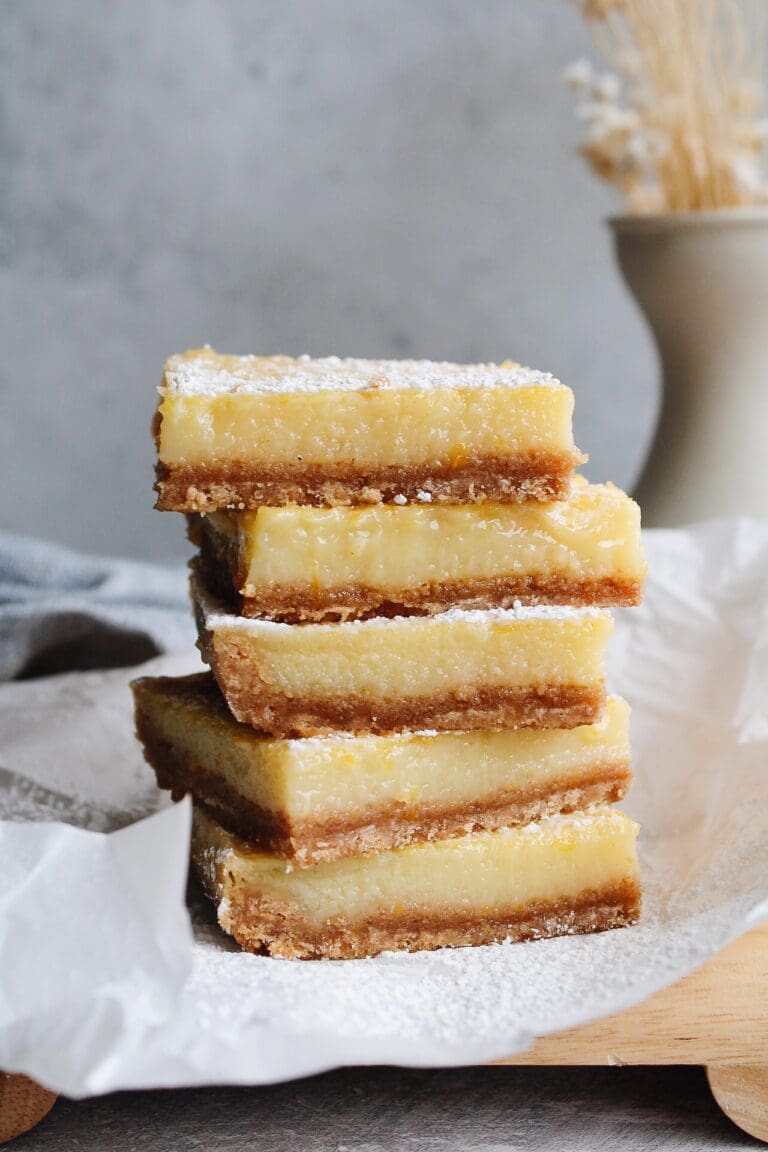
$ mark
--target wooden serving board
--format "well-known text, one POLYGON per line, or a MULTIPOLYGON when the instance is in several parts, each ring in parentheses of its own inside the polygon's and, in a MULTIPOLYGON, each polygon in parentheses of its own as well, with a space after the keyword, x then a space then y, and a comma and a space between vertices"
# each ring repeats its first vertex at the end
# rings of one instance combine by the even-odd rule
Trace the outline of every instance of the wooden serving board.
MULTIPOLYGON (((545 1037, 524 1053, 496 1062, 509 1065, 560 1065, 635 1064, 656 1065, 693 1064, 706 1066, 710 1087, 719 1106, 744 1131, 768 1143, 768 925, 734 942, 702 968, 630 1010, 586 1026, 545 1037)), ((25 1077, 0 1075, 0 1143, 31 1129, 47 1112, 57 1097, 25 1077)))

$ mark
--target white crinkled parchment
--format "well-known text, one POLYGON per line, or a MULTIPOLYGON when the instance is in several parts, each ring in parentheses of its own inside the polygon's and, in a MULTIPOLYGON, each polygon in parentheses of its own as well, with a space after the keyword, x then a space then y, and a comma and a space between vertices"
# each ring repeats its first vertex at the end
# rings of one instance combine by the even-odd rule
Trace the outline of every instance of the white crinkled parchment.
MULTIPOLYGON (((624 807, 643 824, 640 843, 646 894, 642 922, 630 929, 588 937, 341 962, 296 962, 243 955, 218 930, 212 910, 192 892, 193 944, 184 905, 184 864, 189 822, 187 803, 170 808, 157 791, 133 741, 127 671, 61 677, 0 688, 0 814, 26 823, 0 822, 0 1068, 25 1071, 72 1096, 139 1086, 266 1082, 351 1063, 460 1064, 508 1055, 541 1034, 578 1024, 629 1006, 696 967, 730 940, 768 916, 768 525, 740 520, 645 534, 651 574, 644 606, 620 612, 610 654, 610 687, 632 701, 636 781, 624 807)), ((152 662, 141 671, 181 673, 197 665, 192 653, 152 662)))

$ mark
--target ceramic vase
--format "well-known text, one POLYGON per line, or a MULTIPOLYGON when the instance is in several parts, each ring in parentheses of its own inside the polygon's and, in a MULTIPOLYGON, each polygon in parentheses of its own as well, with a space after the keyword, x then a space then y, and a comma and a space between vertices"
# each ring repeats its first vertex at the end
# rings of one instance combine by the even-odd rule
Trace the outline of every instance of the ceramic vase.
POLYGON ((663 378, 662 401, 655 440, 636 492, 646 526, 672 526, 716 516, 745 514, 768 517, 768 208, 679 216, 622 217, 610 221, 622 274, 650 325, 659 352, 663 378))

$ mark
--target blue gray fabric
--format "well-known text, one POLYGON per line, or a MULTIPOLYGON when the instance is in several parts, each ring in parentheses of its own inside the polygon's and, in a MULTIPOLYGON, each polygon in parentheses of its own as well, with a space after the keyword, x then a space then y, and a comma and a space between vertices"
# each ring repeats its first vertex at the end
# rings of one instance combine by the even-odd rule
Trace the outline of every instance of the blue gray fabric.
POLYGON ((48 543, 0 531, 0 680, 96 667, 112 667, 137 663, 158 653, 194 644, 194 632, 187 596, 187 573, 183 563, 161 565, 88 556, 48 543))

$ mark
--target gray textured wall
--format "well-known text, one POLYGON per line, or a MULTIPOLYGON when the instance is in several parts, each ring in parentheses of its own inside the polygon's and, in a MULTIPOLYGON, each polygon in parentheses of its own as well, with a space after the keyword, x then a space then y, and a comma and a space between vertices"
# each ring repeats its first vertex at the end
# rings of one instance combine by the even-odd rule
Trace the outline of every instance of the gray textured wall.
POLYGON ((224 350, 495 359, 510 355, 556 372, 576 390, 578 443, 593 455, 589 474, 631 486, 648 442, 656 408, 656 369, 648 338, 617 277, 602 219, 615 204, 586 174, 573 150, 576 134, 571 97, 558 80, 563 67, 588 46, 574 11, 564 0, 200 0, 5 0, 1 24, 3 101, 0 287, 4 331, 0 361, 2 525, 91 549, 158 557, 185 550, 179 518, 151 512, 151 448, 148 429, 160 367, 168 352, 207 342, 224 350))

